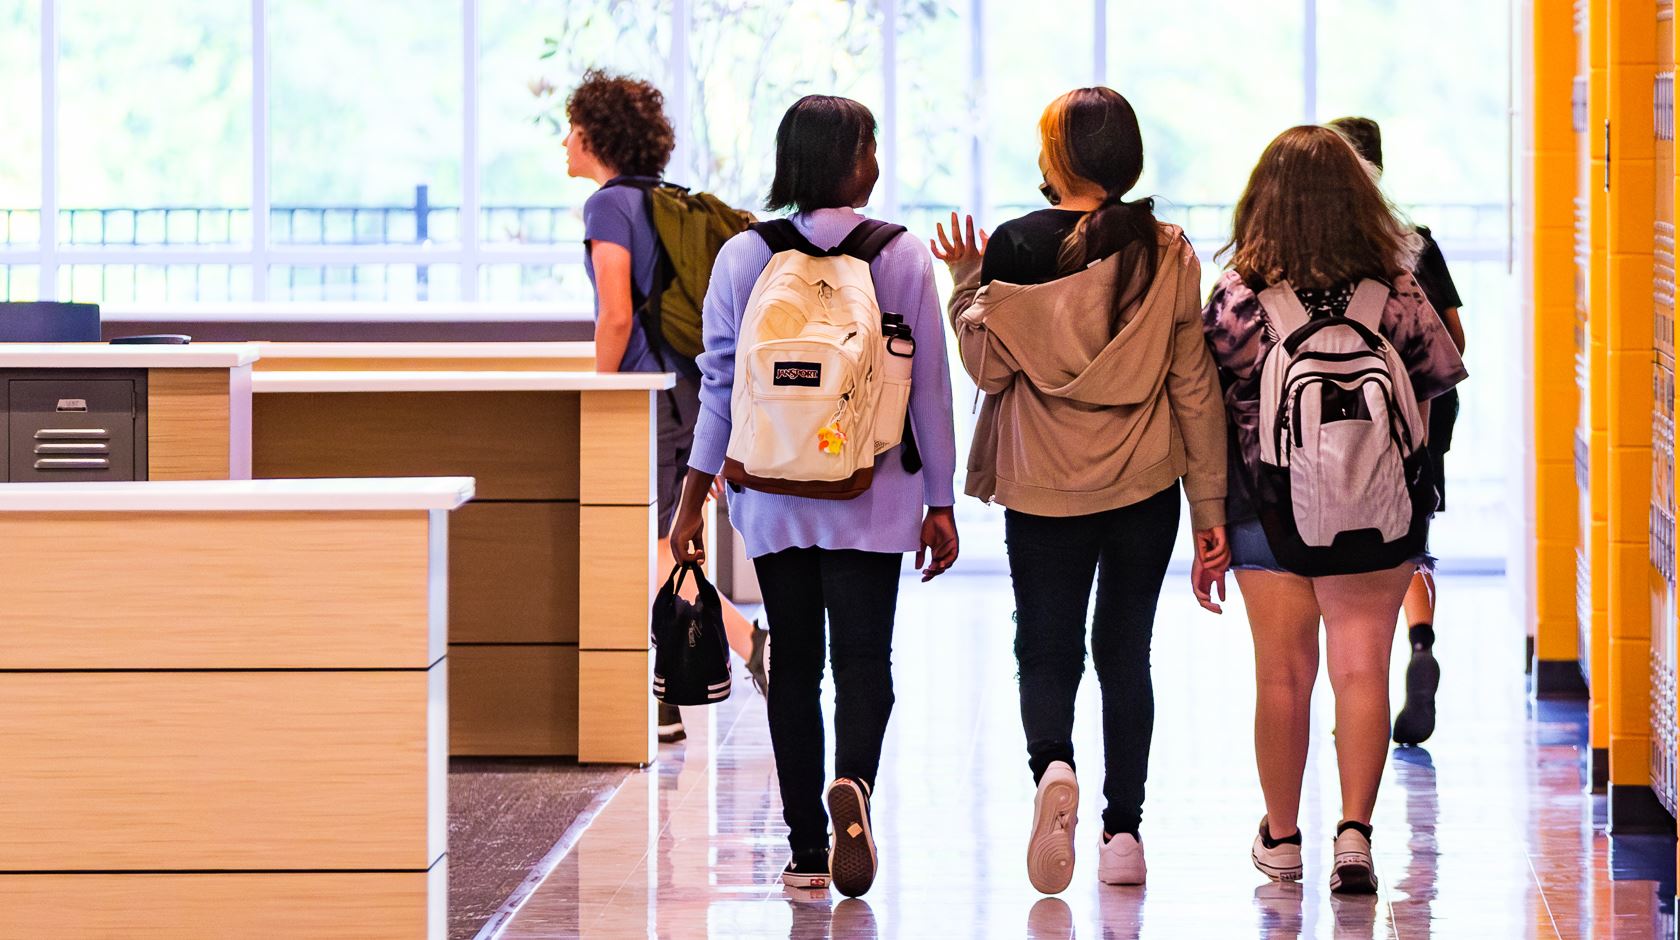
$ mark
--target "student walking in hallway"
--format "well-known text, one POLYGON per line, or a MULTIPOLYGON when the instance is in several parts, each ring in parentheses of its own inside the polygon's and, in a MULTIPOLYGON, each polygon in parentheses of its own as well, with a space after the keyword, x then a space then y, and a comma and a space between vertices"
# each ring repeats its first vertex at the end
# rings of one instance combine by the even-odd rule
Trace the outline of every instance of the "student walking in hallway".
MULTIPOLYGON (((1437 588, 1434 572, 1420 568, 1409 587, 1403 607, 1411 653, 1406 675, 1406 698, 1394 721, 1393 740, 1404 745, 1421 744, 1433 734, 1436 718, 1435 701, 1441 674, 1434 652, 1437 588)), ((1443 255, 1429 227, 1416 226, 1422 245, 1413 273, 1433 309, 1440 316, 1461 356, 1467 346, 1460 314, 1462 302, 1443 255)), ((1429 453, 1440 502, 1437 511, 1446 510, 1444 457, 1451 445, 1460 407, 1458 390, 1454 387, 1430 402, 1428 428, 1429 453)), ((1383 169, 1382 135, 1378 123, 1366 117, 1348 117, 1331 121, 1329 125, 1347 136, 1359 153, 1380 174, 1383 169)))
POLYGON ((966 493, 1005 506, 1006 541, 1016 606, 1020 705, 1031 771, 1038 786, 1027 865, 1032 885, 1046 894, 1063 891, 1073 876, 1078 797, 1073 741, 1075 695, 1085 670, 1086 622, 1093 582, 1098 590, 1090 643, 1102 694, 1105 799, 1098 876, 1109 884, 1142 884, 1147 874, 1140 831, 1153 723, 1150 647, 1157 600, 1179 526, 1181 477, 1189 499, 1198 552, 1209 566, 1225 565, 1225 427, 1217 377, 1200 328, 1200 265, 1181 229, 1155 220, 1152 199, 1126 200, 1143 169, 1143 146, 1136 116, 1123 95, 1102 87, 1073 90, 1050 104, 1039 121, 1045 194, 1054 206, 1002 224, 989 240, 972 225, 939 232, 935 253, 951 267, 956 285, 949 312, 965 368, 985 395, 969 463, 966 493))
MULTIPOLYGON (((646 306, 668 269, 649 208, 648 187, 659 185, 676 143, 660 90, 645 81, 595 70, 585 74, 566 102, 569 129, 564 141, 569 176, 591 179, 601 187, 584 202, 585 271, 595 291, 595 343, 597 372, 673 372, 677 379, 674 390, 658 397, 657 434, 659 460, 656 473, 659 571, 669 571, 673 565, 663 536, 669 531, 692 443, 699 402, 699 369, 694 360, 648 329, 646 306)), ((767 681, 764 652, 766 633, 724 599, 725 624, 732 648, 741 656, 756 687, 763 691, 767 681)), ((679 740, 683 734, 679 707, 662 703, 659 707, 660 740, 679 740)))
POLYGON ((953 484, 955 454, 950 379, 929 254, 900 228, 864 218, 854 210, 866 204, 878 178, 874 115, 856 100, 808 95, 788 110, 779 128, 769 209, 795 211, 790 219, 760 224, 723 246, 705 303, 702 408, 680 506, 670 539, 673 556, 686 561, 704 555, 700 505, 720 471, 729 481, 731 517, 756 568, 775 645, 775 676, 767 697, 770 732, 792 857, 781 877, 791 887, 834 887, 856 897, 874 882, 877 862, 870 812, 883 741, 894 702, 891 651, 902 556, 914 551, 925 581, 947 570, 958 556, 953 484), (835 779, 824 788, 825 744, 820 695, 825 660, 831 660, 835 690, 835 779))
MULTIPOLYGON (((1411 273, 1419 245, 1345 137, 1328 127, 1296 127, 1267 147, 1235 209, 1229 268, 1217 282, 1202 318, 1219 368, 1233 432, 1229 517, 1233 559, 1254 637, 1257 690, 1255 745, 1266 811, 1252 848, 1253 864, 1274 881, 1302 878, 1298 809, 1309 741, 1310 698, 1319 663, 1318 624, 1323 621, 1328 670, 1336 701, 1336 738, 1342 805, 1329 884, 1335 892, 1375 892, 1371 820, 1389 741, 1388 666, 1397 615, 1414 573, 1431 562, 1423 552, 1434 494, 1427 468, 1423 409, 1467 375, 1452 340, 1411 273)), ((1194 577, 1201 600, 1224 572, 1199 565, 1194 577)))

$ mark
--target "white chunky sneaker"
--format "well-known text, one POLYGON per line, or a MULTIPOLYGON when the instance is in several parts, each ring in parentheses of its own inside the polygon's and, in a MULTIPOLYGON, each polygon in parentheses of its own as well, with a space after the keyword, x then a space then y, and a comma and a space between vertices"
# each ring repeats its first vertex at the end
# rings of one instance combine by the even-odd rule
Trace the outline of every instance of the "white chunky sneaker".
POLYGON ((1112 885, 1141 885, 1145 883, 1146 865, 1143 846, 1140 839, 1127 833, 1122 833, 1113 836, 1101 844, 1099 852, 1099 879, 1102 883, 1112 885))
POLYGON ((1371 843, 1363 833, 1349 826, 1339 833, 1334 842, 1335 853, 1330 880, 1331 892, 1353 894, 1374 894, 1377 890, 1377 878, 1371 853, 1371 843))
POLYGON ((1298 832, 1287 841, 1272 840, 1276 843, 1268 847, 1267 842, 1270 833, 1267 827, 1267 821, 1263 818, 1251 850, 1251 857, 1255 867, 1274 882, 1298 882, 1303 876, 1300 832, 1298 832))
POLYGON ((1074 841, 1079 793, 1076 777, 1070 765, 1062 761, 1053 761, 1041 777, 1034 803, 1034 821, 1028 847, 1027 864, 1029 879, 1034 888, 1044 894, 1057 894, 1066 889, 1072 879, 1075 858, 1074 841))

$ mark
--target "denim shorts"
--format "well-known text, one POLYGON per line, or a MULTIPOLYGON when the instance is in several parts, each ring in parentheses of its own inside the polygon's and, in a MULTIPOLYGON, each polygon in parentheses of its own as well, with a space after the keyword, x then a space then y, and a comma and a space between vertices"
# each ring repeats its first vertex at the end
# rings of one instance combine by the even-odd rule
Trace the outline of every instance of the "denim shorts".
MULTIPOLYGON (((1228 537, 1232 558, 1231 568, 1235 569, 1268 571, 1282 573, 1289 573, 1277 560, 1259 520, 1253 519, 1228 526, 1228 537)), ((1423 553, 1410 560, 1421 570, 1431 571, 1435 570, 1436 560, 1431 554, 1423 553)))
POLYGON ((1236 523, 1228 528, 1228 536, 1232 558, 1232 568, 1237 569, 1285 572, 1275 557, 1259 519, 1236 523))

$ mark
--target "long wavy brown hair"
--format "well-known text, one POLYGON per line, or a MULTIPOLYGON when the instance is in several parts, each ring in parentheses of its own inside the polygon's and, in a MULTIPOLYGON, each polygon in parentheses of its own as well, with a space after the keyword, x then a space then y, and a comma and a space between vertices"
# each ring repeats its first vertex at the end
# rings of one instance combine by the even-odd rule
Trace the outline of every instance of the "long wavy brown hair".
POLYGON ((1264 151, 1235 209, 1232 238, 1219 252, 1229 256, 1229 266, 1254 286, 1274 284, 1287 280, 1296 288, 1325 288, 1369 277, 1390 280, 1414 267, 1420 242, 1414 230, 1380 189, 1370 170, 1344 135, 1330 127, 1312 125, 1293 127, 1277 137, 1264 151))

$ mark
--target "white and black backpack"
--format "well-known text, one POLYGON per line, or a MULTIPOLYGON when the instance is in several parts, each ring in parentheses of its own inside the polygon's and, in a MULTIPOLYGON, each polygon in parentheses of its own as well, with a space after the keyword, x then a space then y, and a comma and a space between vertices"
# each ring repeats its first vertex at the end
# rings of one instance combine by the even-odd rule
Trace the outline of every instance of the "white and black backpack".
POLYGON ((1280 339, 1263 362, 1260 408, 1260 515, 1269 543, 1280 564, 1289 571, 1308 577, 1369 572, 1395 567, 1423 553, 1436 492, 1425 451, 1426 430, 1408 372, 1396 349, 1381 333, 1381 320, 1390 292, 1388 285, 1367 278, 1359 283, 1344 315, 1312 320, 1287 281, 1271 287, 1258 296, 1266 319, 1280 339))
POLYGON ((834 249, 818 249, 786 219, 751 225, 773 253, 749 297, 736 337, 731 431, 723 473, 730 485, 774 493, 826 499, 851 499, 871 487, 876 456, 902 443, 904 468, 913 474, 921 468, 907 419, 914 340, 901 316, 880 310, 869 265, 904 227, 865 219, 834 249))

